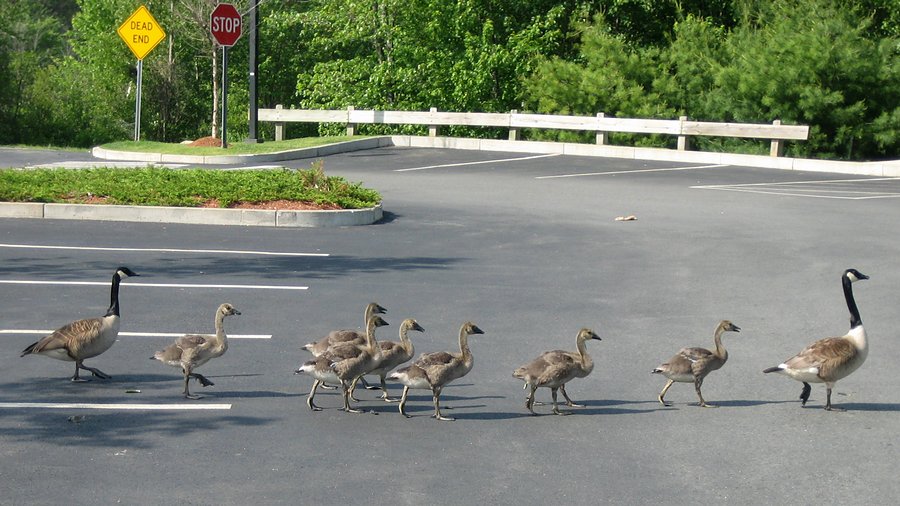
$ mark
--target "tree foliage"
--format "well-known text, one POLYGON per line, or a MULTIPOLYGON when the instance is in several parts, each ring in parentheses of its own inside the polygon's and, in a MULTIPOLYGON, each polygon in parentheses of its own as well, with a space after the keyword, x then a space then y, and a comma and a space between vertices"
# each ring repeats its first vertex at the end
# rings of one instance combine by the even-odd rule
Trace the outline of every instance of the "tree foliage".
MULTIPOLYGON (((809 141, 788 143, 789 154, 850 159, 896 158, 900 148, 900 0, 783 0, 537 0, 530 2, 507 0, 265 0, 259 3, 259 103, 261 107, 347 108, 500 112, 512 110, 552 113, 671 119, 682 115, 701 120, 769 123, 774 120, 811 125, 809 141)), ((129 137, 134 127, 135 61, 115 30, 138 5, 132 0, 8 0, 0 4, 0 142, 85 146, 129 137)), ((143 62, 142 137, 170 142, 217 134, 222 114, 214 105, 220 91, 220 54, 209 32, 209 15, 217 0, 146 0, 146 4, 168 36, 143 62)), ((244 17, 244 38, 229 50, 228 123, 231 141, 246 133, 249 98, 247 72, 249 18, 244 17)), ((764 150, 763 142, 698 138, 700 149, 764 150)), ((671 145, 671 139, 618 134, 611 141, 647 145, 671 145)), ((589 140, 587 134, 527 132, 532 137, 589 140)), ((506 132, 456 127, 448 134, 502 136, 506 132)), ((422 132, 422 127, 368 127, 371 133, 386 131, 422 132)), ((315 127, 292 127, 293 134, 314 135, 315 127)), ((234 1, 243 14, 255 0, 234 1)), ((321 132, 342 131, 341 125, 323 125, 321 132)))

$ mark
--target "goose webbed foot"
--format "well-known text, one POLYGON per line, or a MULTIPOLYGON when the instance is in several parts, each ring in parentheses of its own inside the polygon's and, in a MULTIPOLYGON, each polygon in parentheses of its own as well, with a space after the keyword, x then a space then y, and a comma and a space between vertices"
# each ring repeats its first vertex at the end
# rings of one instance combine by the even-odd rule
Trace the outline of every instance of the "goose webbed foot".
POLYGON ((324 383, 323 383, 320 385, 320 389, 321 388, 329 390, 335 390, 339 387, 337 386, 324 383))
POLYGON ((445 421, 455 421, 456 419, 452 417, 449 417, 443 416, 438 413, 431 415, 431 418, 435 418, 436 420, 445 421))
POLYGON ((564 386, 560 386, 560 391, 563 395, 566 401, 566 405, 570 407, 576 407, 580 408, 585 407, 585 405, 576 403, 570 399, 566 392, 564 386))
POLYGON ((104 373, 98 369, 86 366, 85 366, 79 362, 76 364, 76 368, 74 376, 71 379, 72 382, 76 382, 78 383, 90 381, 89 379, 85 379, 80 377, 80 370, 84 370, 88 371, 95 377, 102 379, 111 379, 111 376, 104 373))
POLYGON ((809 399, 811 391, 811 384, 804 382, 802 391, 800 395, 801 405, 804 406, 806 405, 809 399))
POLYGON ((719 408, 717 407, 719 406, 710 404, 703 402, 699 403, 700 408, 701 407, 708 408, 719 408))
POLYGON ((111 379, 111 376, 105 373, 104 373, 98 369, 86 367, 83 368, 91 372, 93 376, 94 376, 101 379, 111 379))
POLYGON ((189 392, 185 392, 184 394, 184 398, 192 400, 198 400, 203 398, 205 396, 194 394, 190 394, 189 392))

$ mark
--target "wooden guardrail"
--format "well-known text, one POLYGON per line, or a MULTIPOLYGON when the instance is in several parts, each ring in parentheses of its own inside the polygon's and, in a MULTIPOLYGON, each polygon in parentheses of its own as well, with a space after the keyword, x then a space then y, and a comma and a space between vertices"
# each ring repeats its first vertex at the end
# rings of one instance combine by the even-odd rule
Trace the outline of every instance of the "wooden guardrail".
POLYGON ((609 132, 674 135, 678 137, 677 150, 689 150, 691 136, 731 137, 765 139, 771 141, 770 156, 779 156, 783 155, 783 142, 789 140, 807 140, 810 127, 803 125, 782 125, 779 119, 770 124, 723 123, 692 121, 683 116, 677 120, 637 119, 607 117, 602 113, 592 116, 575 116, 510 113, 480 113, 440 112, 433 108, 429 111, 395 111, 361 110, 349 107, 345 110, 324 110, 284 109, 278 104, 275 109, 259 109, 257 118, 261 121, 275 122, 275 140, 283 140, 285 124, 291 122, 324 123, 342 123, 346 125, 347 135, 355 135, 358 124, 396 124, 423 125, 429 127, 429 136, 438 136, 440 126, 475 126, 508 128, 510 140, 518 140, 520 128, 571 130, 595 132, 597 144, 606 144, 609 132))

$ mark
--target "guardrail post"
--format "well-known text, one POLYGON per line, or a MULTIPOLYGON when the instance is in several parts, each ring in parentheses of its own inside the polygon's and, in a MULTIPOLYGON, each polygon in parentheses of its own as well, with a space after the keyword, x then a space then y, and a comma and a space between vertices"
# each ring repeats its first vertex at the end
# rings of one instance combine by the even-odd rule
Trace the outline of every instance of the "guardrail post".
MULTIPOLYGON (((509 128, 509 135, 508 139, 511 141, 515 141, 518 140, 518 128, 511 126, 509 128)), ((518 114, 518 110, 510 110, 510 121, 512 118, 512 116, 518 114)))
MULTIPOLYGON (((280 141, 284 140, 285 122, 280 121, 275 123, 275 141, 280 141)), ((282 104, 277 104, 275 107, 276 110, 281 110, 283 108, 282 104)))
MULTIPOLYGON (((688 135, 679 134, 677 142, 677 149, 683 151, 690 150, 690 143, 688 135)), ((680 116, 679 120, 682 124, 679 128, 679 133, 684 131, 683 127, 683 122, 687 121, 687 116, 680 116)))
MULTIPOLYGON (((596 131, 596 145, 606 145, 606 140, 607 131, 596 131)), ((597 113, 597 119, 601 119, 605 117, 605 113, 597 113)))
POLYGON ((347 111, 348 114, 347 119, 348 122, 346 128, 346 136, 354 136, 356 129, 356 124, 350 122, 350 119, 354 110, 354 106, 348 106, 347 111))
MULTIPOLYGON (((778 139, 772 139, 770 149, 770 156, 775 157, 779 157, 783 155, 783 141, 778 139)), ((772 125, 781 125, 781 120, 774 120, 772 125)))
MULTIPOLYGON (((429 125, 429 136, 432 137, 437 137, 439 134, 439 126, 437 125, 431 124, 433 125, 429 125)), ((431 107, 430 110, 431 113, 435 113, 437 112, 437 108, 435 107, 431 107)))

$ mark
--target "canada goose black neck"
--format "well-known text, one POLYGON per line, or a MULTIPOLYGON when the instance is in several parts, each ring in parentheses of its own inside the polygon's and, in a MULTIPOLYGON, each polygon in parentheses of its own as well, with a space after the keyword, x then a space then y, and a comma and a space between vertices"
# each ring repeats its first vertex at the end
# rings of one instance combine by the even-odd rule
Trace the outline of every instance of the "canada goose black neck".
POLYGON ((853 295, 852 284, 854 280, 859 280, 870 279, 865 275, 853 269, 848 269, 842 278, 843 291, 850 314, 850 325, 851 329, 855 328, 863 324, 853 295))
POLYGON ((105 316, 120 316, 119 291, 119 286, 123 277, 138 276, 138 275, 126 267, 119 267, 113 275, 112 279, 110 297, 110 305, 105 316))

